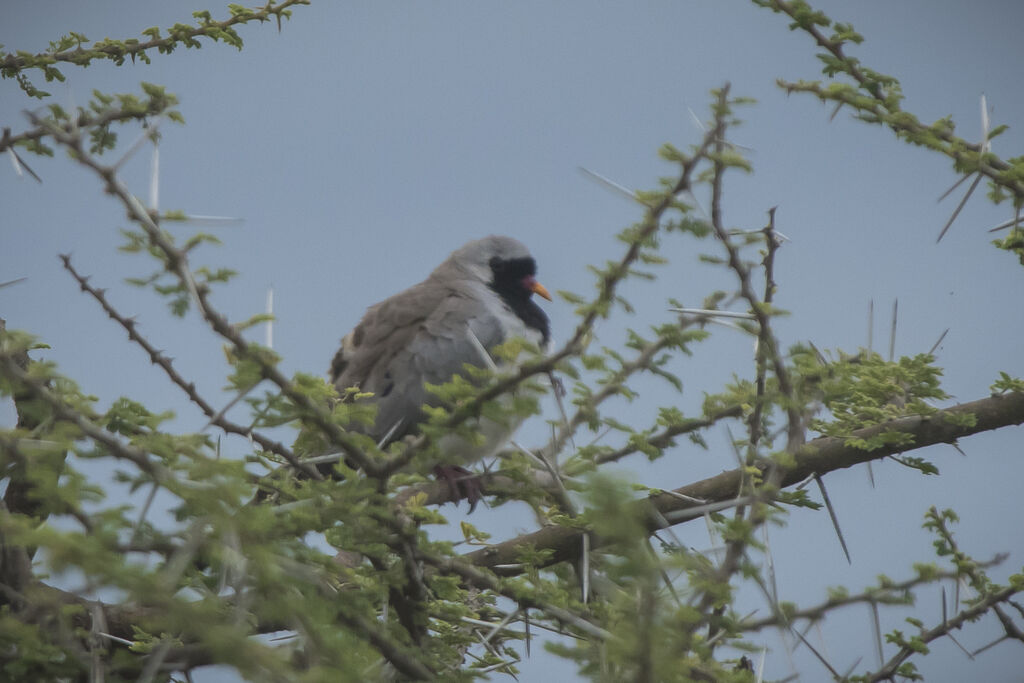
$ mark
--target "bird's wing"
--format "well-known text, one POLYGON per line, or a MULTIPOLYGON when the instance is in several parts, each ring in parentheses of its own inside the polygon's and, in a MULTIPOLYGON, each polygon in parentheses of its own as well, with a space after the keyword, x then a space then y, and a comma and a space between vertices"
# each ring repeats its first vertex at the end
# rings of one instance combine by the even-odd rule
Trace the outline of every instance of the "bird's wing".
POLYGON ((440 384, 463 372, 466 363, 484 367, 486 362, 472 336, 486 349, 503 342, 504 330, 493 309, 493 304, 460 288, 417 286, 370 309, 358 327, 347 337, 332 366, 332 378, 339 391, 357 385, 363 392, 372 392, 378 411, 374 426, 368 433, 376 439, 390 441, 412 431, 422 418, 421 405, 432 402, 433 395, 425 389, 424 383, 440 384))
POLYGON ((377 393, 384 387, 377 386, 372 373, 383 357, 394 354, 396 350, 407 344, 418 328, 440 304, 446 295, 443 289, 432 285, 428 280, 412 287, 369 308, 357 326, 341 340, 341 346, 333 358, 330 369, 331 381, 340 391, 353 386, 377 393))

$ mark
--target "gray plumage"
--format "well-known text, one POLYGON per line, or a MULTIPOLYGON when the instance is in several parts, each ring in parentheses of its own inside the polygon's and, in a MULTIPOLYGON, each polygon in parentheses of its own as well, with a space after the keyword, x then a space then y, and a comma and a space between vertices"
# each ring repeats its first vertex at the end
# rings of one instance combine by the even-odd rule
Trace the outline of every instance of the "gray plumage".
MULTIPOLYGON (((330 368, 331 381, 340 393, 353 386, 370 393, 379 410, 373 427, 361 429, 383 445, 415 430, 422 417, 421 405, 435 401, 423 384, 441 384, 464 372, 464 363, 485 367, 487 362, 471 335, 487 350, 514 337, 522 337, 543 348, 548 342, 547 317, 529 297, 533 292, 550 299, 546 290, 534 280, 535 263, 525 246, 510 237, 492 236, 468 243, 451 254, 427 279, 369 308, 359 324, 343 340, 330 368)), ((493 430, 481 425, 490 442, 509 438, 511 428, 493 430)), ((502 443, 491 444, 461 457, 466 461, 487 455, 502 443)))

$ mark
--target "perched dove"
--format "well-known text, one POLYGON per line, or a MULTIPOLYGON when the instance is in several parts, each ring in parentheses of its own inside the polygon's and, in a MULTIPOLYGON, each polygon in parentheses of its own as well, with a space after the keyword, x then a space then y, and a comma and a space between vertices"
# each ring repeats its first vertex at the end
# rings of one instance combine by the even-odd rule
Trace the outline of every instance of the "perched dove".
MULTIPOLYGON (((548 317, 530 296, 535 293, 550 301, 548 290, 535 279, 536 263, 524 244, 505 236, 491 236, 470 242, 454 252, 430 274, 427 279, 369 308, 359 324, 344 337, 330 367, 330 379, 340 393, 353 386, 371 394, 378 411, 373 426, 361 429, 383 446, 415 431, 423 418, 422 405, 437 403, 437 398, 425 388, 425 383, 437 385, 450 381, 454 375, 465 374, 464 363, 486 368, 490 363, 488 350, 512 338, 521 337, 545 350, 549 341, 548 317)), ((453 436, 440 443, 447 461, 467 464, 496 453, 510 437, 516 425, 501 425, 485 419, 478 425, 485 437, 484 445, 475 445, 453 436)), ((443 466, 434 469, 457 491, 454 478, 467 472, 460 467, 443 466)), ((473 507, 479 497, 479 488, 467 485, 464 492, 473 507)))

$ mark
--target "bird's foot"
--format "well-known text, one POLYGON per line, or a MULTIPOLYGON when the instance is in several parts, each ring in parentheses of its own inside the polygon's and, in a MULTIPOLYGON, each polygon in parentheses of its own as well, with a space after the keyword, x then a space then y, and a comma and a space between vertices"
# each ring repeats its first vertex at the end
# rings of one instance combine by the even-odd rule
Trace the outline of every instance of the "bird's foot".
POLYGON ((471 514, 482 497, 482 491, 479 476, 464 467, 453 465, 438 465, 433 468, 434 476, 446 482, 455 503, 464 498, 469 502, 471 514))

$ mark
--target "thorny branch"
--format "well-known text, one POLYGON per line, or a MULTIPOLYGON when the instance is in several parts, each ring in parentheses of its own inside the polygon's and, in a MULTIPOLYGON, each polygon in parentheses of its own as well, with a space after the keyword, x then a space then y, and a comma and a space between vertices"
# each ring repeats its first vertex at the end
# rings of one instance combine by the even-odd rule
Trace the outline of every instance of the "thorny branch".
POLYGON ((460 559, 435 555, 421 552, 419 558, 449 574, 458 576, 472 585, 499 593, 516 602, 523 608, 534 608, 546 613, 554 619, 574 627, 588 636, 604 640, 612 639, 614 636, 580 616, 567 609, 546 603, 503 586, 493 574, 460 559))
POLYGON ((187 396, 218 427, 226 432, 253 439, 265 450, 274 453, 289 462, 297 461, 297 457, 284 445, 248 427, 244 427, 228 420, 222 415, 199 394, 194 383, 184 379, 173 366, 172 359, 156 348, 144 337, 139 333, 137 324, 134 319, 123 317, 107 300, 104 290, 96 288, 89 284, 88 277, 80 275, 72 265, 70 255, 61 255, 60 258, 63 265, 78 283, 81 289, 91 295, 101 306, 108 316, 122 326, 128 334, 130 340, 139 345, 148 355, 151 362, 161 368, 172 382, 184 391, 187 396))
MULTIPOLYGON (((647 438, 645 442, 656 448, 661 449, 670 447, 674 442, 675 437, 707 428, 725 419, 741 417, 744 408, 738 405, 720 410, 706 417, 689 419, 665 428, 647 438)), ((617 461, 638 451, 636 446, 627 445, 613 451, 600 454, 594 458, 593 462, 598 465, 617 461)), ((567 474, 574 474, 573 468, 567 468, 567 474)))
MULTIPOLYGON (((95 128, 100 128, 116 122, 136 120, 157 114, 160 110, 146 111, 137 111, 129 109, 111 109, 98 114, 92 114, 82 110, 75 120, 64 123, 59 127, 67 134, 72 136, 78 129, 95 128)), ((52 134, 52 125, 48 121, 46 125, 40 124, 27 131, 12 135, 9 128, 4 128, 3 134, 0 138, 0 153, 16 146, 39 140, 52 134)))
POLYGON ((521 588, 517 589, 506 585, 492 573, 456 557, 443 556, 424 548, 416 542, 414 527, 409 520, 400 517, 379 520, 398 535, 415 553, 417 559, 447 574, 460 577, 467 585, 497 593, 516 602, 520 608, 533 608, 545 613, 553 619, 570 625, 589 636, 605 640, 613 637, 608 632, 593 624, 583 616, 575 613, 571 610, 554 605, 524 593, 521 588))
POLYGON ((589 397, 585 407, 580 407, 562 427, 544 450, 551 457, 556 457, 573 437, 579 428, 588 421, 589 417, 604 401, 620 392, 627 381, 636 373, 648 368, 659 353, 677 343, 678 334, 688 326, 689 321, 682 321, 667 334, 660 335, 654 340, 644 345, 632 360, 624 363, 602 386, 601 390, 589 397))
MULTIPOLYGON (((191 295, 203 318, 217 334, 231 343, 239 354, 258 363, 264 377, 274 383, 288 399, 303 410, 304 414, 361 466, 371 473, 376 472, 376 465, 327 414, 321 406, 314 404, 308 396, 298 390, 276 367, 260 354, 252 351, 250 344, 235 327, 208 302, 208 287, 199 285, 194 281, 184 252, 173 245, 139 201, 120 182, 114 167, 103 165, 84 149, 81 134, 70 134, 51 126, 50 131, 54 138, 71 150, 78 161, 92 170, 105 182, 108 192, 118 198, 131 216, 145 231, 152 245, 163 254, 166 269, 175 275, 191 295)), ((323 479, 322 474, 286 451, 282 451, 282 455, 297 470, 314 479, 323 479)), ((38 117, 32 116, 36 124, 45 124, 38 117)))
MULTIPOLYGON (((765 274, 765 301, 760 299, 754 290, 750 267, 744 262, 739 248, 734 243, 725 225, 721 206, 724 175, 727 165, 724 155, 727 148, 724 135, 716 143, 713 161, 711 224, 717 238, 727 252, 729 266, 738 279, 742 298, 748 302, 757 326, 756 384, 757 392, 754 408, 748 422, 749 430, 746 465, 751 466, 757 462, 762 432, 762 414, 765 406, 767 369, 770 365, 774 373, 787 417, 787 452, 794 453, 804 440, 804 430, 801 416, 794 400, 794 393, 784 359, 772 330, 770 304, 774 291, 774 259, 778 244, 774 228, 774 211, 770 212, 770 223, 764 231, 766 239, 765 274)), ((725 556, 713 574, 715 583, 725 585, 739 569, 746 551, 747 537, 731 539, 727 544, 725 556)), ((697 624, 711 622, 711 608, 718 598, 709 590, 701 598, 698 609, 704 617, 697 624)), ((753 490, 757 498, 764 497, 764 489, 742 467, 743 479, 741 491, 753 490)), ((755 527, 767 520, 767 510, 755 505, 749 523, 755 527)), ((769 467, 767 484, 773 488, 782 475, 781 471, 769 467)), ((737 507, 734 515, 737 523, 747 518, 747 508, 741 505, 737 507)), ((720 116, 724 116, 728 105, 724 97, 720 97, 718 105, 720 116)))
POLYGON ((264 22, 275 17, 280 28, 281 17, 289 17, 292 5, 308 5, 310 0, 286 0, 276 4, 272 0, 260 9, 254 10, 239 7, 239 11, 232 12, 232 16, 222 21, 214 21, 207 16, 202 24, 195 26, 177 24, 169 30, 169 35, 162 38, 158 37, 142 42, 135 40, 117 41, 103 40, 85 49, 80 45, 74 49, 28 55, 8 53, 0 61, 0 67, 7 78, 22 70, 34 67, 44 68, 55 63, 63 63, 86 66, 95 58, 113 59, 119 63, 127 57, 132 59, 153 50, 170 53, 178 43, 194 47, 199 45, 197 38, 204 37, 231 42, 240 47, 241 41, 233 30, 234 26, 252 21, 264 22))
POLYGON ((132 462, 138 468, 158 481, 165 481, 169 475, 162 465, 151 460, 147 453, 130 444, 123 443, 111 433, 97 426, 58 397, 40 381, 31 376, 26 370, 20 368, 10 352, 0 350, 0 371, 26 389, 31 397, 43 401, 58 419, 71 423, 83 434, 90 439, 102 445, 112 456, 132 462))
POLYGON ((785 14, 794 20, 793 28, 800 28, 806 32, 842 66, 843 71, 849 75, 859 87, 873 99, 875 107, 869 108, 853 93, 842 89, 825 91, 818 84, 778 82, 788 92, 799 91, 811 92, 820 98, 837 100, 863 112, 870 112, 876 122, 882 123, 912 141, 918 142, 934 137, 946 144, 941 150, 956 161, 983 175, 995 183, 1012 191, 1018 199, 1024 197, 1024 182, 1015 173, 1013 166, 991 154, 983 154, 984 143, 976 144, 969 143, 955 136, 950 129, 940 126, 924 126, 900 108, 898 98, 887 95, 878 74, 869 73, 854 59, 845 54, 842 40, 834 40, 824 34, 816 21, 822 17, 810 11, 806 3, 783 0, 754 0, 757 4, 785 14))
MULTIPOLYGON (((779 487, 794 486, 813 474, 823 474, 906 451, 942 443, 952 443, 969 435, 1024 423, 1024 393, 1007 393, 939 410, 928 416, 910 416, 855 431, 847 437, 822 437, 809 441, 796 451, 792 468, 784 469, 779 487), (914 439, 913 446, 888 444, 870 452, 849 443, 889 433, 912 435, 914 439), (974 415, 974 426, 962 425, 963 415, 974 415)), ((561 526, 550 526, 464 555, 465 559, 479 566, 490 567, 500 574, 520 574, 524 569, 514 566, 522 549, 549 550, 548 565, 571 559, 579 543, 580 529, 561 526)), ((734 500, 744 473, 736 469, 652 497, 636 504, 653 506, 661 514, 678 514, 673 523, 682 523, 701 516, 686 517, 685 511, 700 506, 694 499, 709 503, 734 500)), ((648 527, 653 532, 663 525, 653 517, 648 527)), ((595 536, 592 540, 594 547, 602 545, 601 539, 595 536)))
POLYGON ((957 580, 958 572, 944 571, 869 588, 859 593, 832 597, 816 605, 786 613, 784 622, 777 616, 766 617, 756 620, 741 621, 737 627, 745 633, 794 623, 801 620, 814 622, 823 619, 836 608, 859 604, 910 605, 912 590, 921 586, 945 580, 957 580))
MULTIPOLYGON (((1006 602, 1022 589, 1011 585, 994 592, 983 595, 975 604, 942 623, 930 629, 924 630, 915 637, 922 643, 926 644, 945 636, 969 622, 974 621, 1002 603, 1006 602)), ((909 645, 905 645, 876 672, 868 675, 867 680, 871 682, 893 680, 901 664, 919 652, 909 645)))

